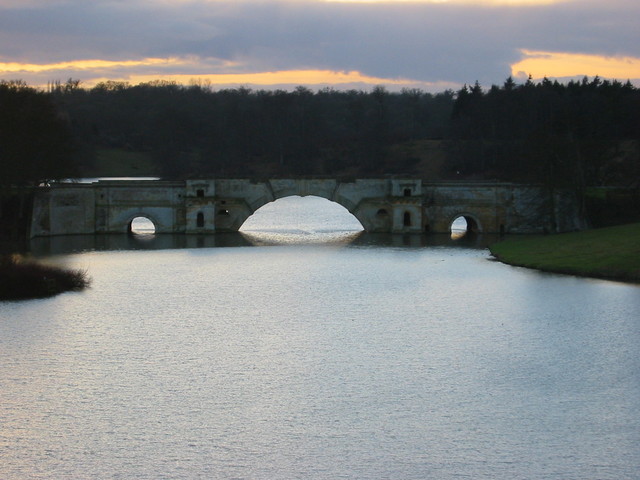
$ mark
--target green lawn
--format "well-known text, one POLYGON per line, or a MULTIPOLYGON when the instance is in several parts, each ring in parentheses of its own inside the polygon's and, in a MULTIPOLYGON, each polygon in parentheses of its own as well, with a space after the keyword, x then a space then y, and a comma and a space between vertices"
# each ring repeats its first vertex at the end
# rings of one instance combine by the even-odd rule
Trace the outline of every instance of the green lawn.
POLYGON ((607 278, 640 283, 640 223, 562 234, 542 236, 508 237, 504 240, 490 246, 491 253, 499 260, 508 264, 533 268, 546 271, 601 278, 607 278))

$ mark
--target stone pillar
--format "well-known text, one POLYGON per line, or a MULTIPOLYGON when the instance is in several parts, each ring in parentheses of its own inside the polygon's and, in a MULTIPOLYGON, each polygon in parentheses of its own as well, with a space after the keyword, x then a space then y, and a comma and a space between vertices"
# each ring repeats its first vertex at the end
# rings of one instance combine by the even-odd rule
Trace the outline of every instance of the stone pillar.
POLYGON ((184 206, 185 216, 185 232, 189 234, 202 233, 215 233, 216 229, 216 203, 215 196, 216 194, 215 181, 211 180, 187 180, 185 184, 184 206))

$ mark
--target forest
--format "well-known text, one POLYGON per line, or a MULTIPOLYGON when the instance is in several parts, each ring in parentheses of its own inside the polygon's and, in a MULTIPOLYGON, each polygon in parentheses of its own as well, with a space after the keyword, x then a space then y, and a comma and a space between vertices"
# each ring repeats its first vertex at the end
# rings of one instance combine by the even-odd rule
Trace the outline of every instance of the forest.
POLYGON ((38 90, 18 81, 0 83, 0 184, 35 184, 78 175, 154 175, 164 178, 314 176, 365 177, 404 175, 420 177, 427 181, 490 180, 537 183, 580 189, 590 186, 640 186, 640 91, 631 84, 594 78, 562 84, 547 79, 516 84, 512 78, 486 89, 478 84, 432 95, 416 89, 392 93, 379 86, 370 91, 324 89, 314 92, 302 86, 293 91, 237 89, 216 90, 204 84, 183 85, 162 81, 134 85, 110 80, 86 90, 77 79, 50 83, 46 90, 38 90), (128 163, 126 172, 114 171, 124 158, 128 163))

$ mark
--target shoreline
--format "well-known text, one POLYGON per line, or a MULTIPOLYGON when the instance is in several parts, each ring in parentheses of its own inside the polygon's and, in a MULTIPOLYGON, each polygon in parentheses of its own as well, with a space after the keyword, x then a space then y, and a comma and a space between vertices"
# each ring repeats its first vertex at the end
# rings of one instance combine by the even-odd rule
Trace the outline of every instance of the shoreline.
POLYGON ((488 246, 491 255, 499 261, 509 265, 529 268, 547 272, 640 284, 640 223, 630 224, 561 234, 517 237, 509 237, 488 246))

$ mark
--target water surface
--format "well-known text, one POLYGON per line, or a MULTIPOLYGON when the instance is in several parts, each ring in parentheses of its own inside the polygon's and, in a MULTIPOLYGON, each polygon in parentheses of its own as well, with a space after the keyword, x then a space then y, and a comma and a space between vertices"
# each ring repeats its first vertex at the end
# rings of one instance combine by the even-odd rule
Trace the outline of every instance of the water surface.
POLYGON ((0 478, 11 480, 57 478, 188 479, 199 478, 286 479, 457 479, 586 479, 638 478, 640 467, 640 289, 636 286, 536 272, 495 263, 475 238, 464 244, 440 237, 368 236, 348 217, 330 217, 317 202, 316 223, 299 215, 316 207, 287 201, 288 223, 274 229, 274 215, 283 219, 273 204, 260 224, 246 225, 242 235, 183 240, 116 236, 84 242, 71 238, 34 249, 48 261, 88 271, 94 282, 89 290, 37 301, 0 303, 0 478))

